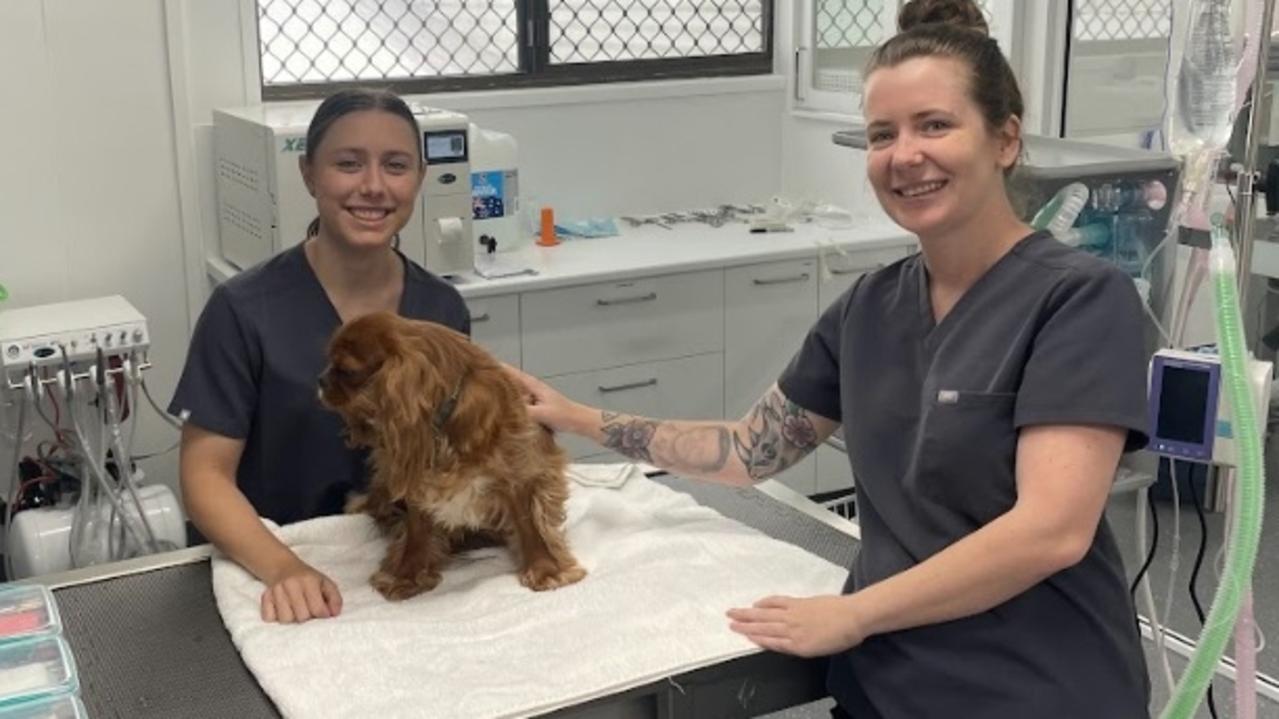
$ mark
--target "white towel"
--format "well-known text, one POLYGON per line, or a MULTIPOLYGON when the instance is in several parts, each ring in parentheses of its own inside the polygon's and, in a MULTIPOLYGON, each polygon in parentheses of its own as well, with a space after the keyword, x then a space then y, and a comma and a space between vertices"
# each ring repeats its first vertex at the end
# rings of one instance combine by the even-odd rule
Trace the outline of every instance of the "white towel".
POLYGON ((581 485, 591 487, 598 487, 618 489, 633 477, 643 477, 644 473, 640 466, 633 463, 578 463, 570 465, 566 473, 568 478, 581 485))
POLYGON ((590 573, 582 582, 555 591, 535 593, 518 584, 509 552, 499 548, 479 550, 452 561, 435 590, 399 603, 387 602, 366 583, 386 546, 366 516, 322 517, 281 528, 277 533, 303 559, 333 578, 343 594, 344 608, 340 617, 294 625, 266 624, 258 618, 262 585, 233 562, 219 557, 213 560, 213 584, 218 608, 247 666, 286 717, 517 717, 550 711, 759 650, 729 630, 725 610, 774 594, 801 596, 839 592, 846 570, 788 544, 770 538, 695 502, 692 498, 651 481, 635 479, 616 489, 572 485, 567 524, 571 549, 590 573))

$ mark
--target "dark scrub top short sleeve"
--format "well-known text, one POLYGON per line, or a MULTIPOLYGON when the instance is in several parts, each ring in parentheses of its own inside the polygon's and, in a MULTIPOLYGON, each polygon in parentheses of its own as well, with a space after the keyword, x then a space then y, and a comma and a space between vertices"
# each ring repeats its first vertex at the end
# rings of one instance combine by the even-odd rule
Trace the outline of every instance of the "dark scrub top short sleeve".
POLYGON ((1145 408, 1146 388, 1143 311, 1132 281, 1116 269, 1105 268, 1092 274, 1072 273, 1064 277, 1048 304, 1018 391, 1014 422, 1019 427, 1037 424, 1105 424, 1129 429, 1125 448, 1130 451, 1146 446, 1145 408))
MULTIPOLYGON (((367 483, 367 451, 345 446, 341 419, 318 402, 316 382, 326 363, 326 345, 341 321, 298 245, 227 281, 213 292, 195 328, 184 370, 169 410, 175 414, 186 413, 192 425, 246 442, 237 471, 237 484, 259 515, 283 524, 342 511, 347 496, 367 483)), ((405 283, 399 311, 403 316, 437 322, 469 334, 469 315, 457 289, 405 259, 405 283)))
POLYGON ((256 382, 261 364, 261 342, 250 334, 253 329, 238 316, 224 285, 214 288, 198 321, 192 337, 183 374, 183 384, 200 388, 200 401, 193 406, 170 407, 190 413, 187 419, 196 425, 230 438, 243 439, 249 434, 257 395, 256 382))
POLYGON ((841 331, 847 305, 856 290, 856 284, 825 310, 803 341, 801 347, 779 379, 779 389, 787 399, 809 411, 837 422, 841 420, 839 369, 839 348, 841 331))
MULTIPOLYGON (((862 543, 845 589, 850 592, 911 569, 1010 510, 1017 500, 1015 457, 1019 429, 1032 423, 1099 423, 1127 430, 1134 446, 1143 439, 1145 358, 1140 345, 1142 316, 1130 281, 1111 266, 1039 233, 1024 238, 979 279, 940 322, 934 322, 926 267, 920 254, 868 275, 824 313, 778 382, 784 395, 807 409, 840 420, 857 491, 862 543)), ((986 719, 1128 719, 1145 716, 1149 688, 1135 618, 1118 549, 1104 518, 1091 547, 1080 564, 1055 574, 995 608, 963 619, 874 636, 858 647, 832 657, 827 687, 845 710, 858 719, 970 716, 986 719)))

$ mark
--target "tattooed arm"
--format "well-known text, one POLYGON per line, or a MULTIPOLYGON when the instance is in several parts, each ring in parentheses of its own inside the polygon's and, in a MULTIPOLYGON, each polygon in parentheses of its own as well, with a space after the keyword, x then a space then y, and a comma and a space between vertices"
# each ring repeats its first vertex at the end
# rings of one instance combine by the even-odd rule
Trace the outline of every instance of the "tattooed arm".
POLYGON ((735 421, 689 421, 653 419, 600 410, 573 402, 538 380, 512 369, 532 396, 529 412, 533 418, 552 429, 579 434, 627 457, 651 464, 676 474, 730 484, 747 485, 784 471, 811 452, 838 427, 838 423, 808 411, 789 401, 774 384, 745 416, 735 421))

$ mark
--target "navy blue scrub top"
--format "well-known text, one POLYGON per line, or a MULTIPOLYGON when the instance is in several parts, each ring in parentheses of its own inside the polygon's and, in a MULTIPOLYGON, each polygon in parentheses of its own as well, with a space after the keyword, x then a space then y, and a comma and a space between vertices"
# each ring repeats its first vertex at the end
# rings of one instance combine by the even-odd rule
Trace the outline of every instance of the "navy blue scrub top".
MULTIPOLYGON (((186 411, 192 424, 226 437, 246 440, 237 472, 237 484, 259 515, 281 524, 341 512, 348 494, 367 486, 367 451, 345 446, 340 416, 322 406, 317 399, 317 378, 325 366, 328 340, 342 323, 299 244, 215 287, 194 330, 186 364, 168 411, 176 415, 186 411)), ((456 288, 400 255, 405 264, 404 285, 398 312, 405 317, 433 321, 469 334, 470 322, 466 306, 456 288)))
MULTIPOLYGON (((857 487, 862 544, 844 592, 851 592, 911 568, 1007 512, 1016 500, 1015 455, 1019 429, 1030 425, 1063 424, 1110 425, 1128 430, 1127 450, 1145 446, 1146 355, 1143 339, 1143 310, 1131 280, 1111 265, 1060 243, 1045 233, 1025 237, 980 278, 938 324, 934 322, 925 264, 918 254, 864 277, 825 311, 778 382, 783 395, 809 411, 841 422, 857 487)), ((1001 605, 968 618, 870 637, 863 645, 831 658, 829 689, 843 708, 856 719, 967 716, 985 719, 1129 719, 1148 716, 1149 682, 1119 550, 1104 518, 1085 558, 1001 605)))

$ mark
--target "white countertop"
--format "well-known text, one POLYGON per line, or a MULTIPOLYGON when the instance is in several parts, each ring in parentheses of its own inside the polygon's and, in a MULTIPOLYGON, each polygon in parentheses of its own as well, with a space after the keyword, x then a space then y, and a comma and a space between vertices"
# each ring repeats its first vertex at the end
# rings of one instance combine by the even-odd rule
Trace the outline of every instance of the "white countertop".
POLYGON ((845 230, 829 230, 811 223, 797 226, 793 232, 751 234, 744 223, 730 223, 717 228, 698 223, 678 224, 668 230, 650 224, 636 228, 621 227, 619 236, 593 239, 569 238, 554 247, 534 246, 499 255, 503 260, 534 269, 538 274, 484 280, 473 273, 465 273, 456 285, 464 297, 478 297, 607 281, 640 275, 665 274, 746 265, 764 262, 813 257, 824 248, 837 246, 844 250, 869 250, 915 243, 915 238, 899 227, 883 221, 845 230))
MULTIPOLYGON (((915 243, 915 238, 903 229, 883 220, 873 220, 852 229, 830 230, 812 223, 796 225, 793 232, 751 234, 744 223, 729 223, 717 228, 698 223, 677 224, 668 230, 650 224, 633 229, 622 224, 618 237, 564 239, 559 246, 545 248, 536 245, 498 255, 502 261, 531 268, 538 274, 484 280, 473 272, 463 273, 455 284, 464 297, 475 298, 614 280, 638 276, 684 272, 813 257, 825 248, 838 247, 845 251, 878 249, 915 243)), ((211 277, 218 283, 236 274, 236 269, 220 259, 209 258, 206 266, 211 277)))

